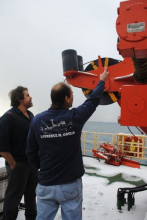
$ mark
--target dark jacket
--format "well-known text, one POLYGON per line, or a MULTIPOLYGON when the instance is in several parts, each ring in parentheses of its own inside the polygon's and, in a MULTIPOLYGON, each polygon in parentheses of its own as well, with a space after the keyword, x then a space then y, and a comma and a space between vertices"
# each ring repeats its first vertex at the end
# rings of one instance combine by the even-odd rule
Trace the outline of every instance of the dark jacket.
POLYGON ((63 184, 74 181, 74 180, 83 176, 84 171, 81 148, 81 143, 80 141, 82 129, 85 123, 90 117, 96 109, 99 103, 104 90, 104 82, 100 81, 97 87, 95 88, 90 96, 83 104, 76 108, 68 109, 61 109, 59 110, 50 108, 46 111, 39 114, 34 118, 32 123, 30 129, 28 137, 27 154, 29 160, 35 167, 40 168, 39 175, 39 183, 42 185, 52 185, 63 184))
POLYGON ((30 111, 27 111, 30 118, 30 120, 25 116, 24 115, 17 107, 13 107, 4 114, 0 119, 0 152, 10 152, 16 161, 20 161, 27 160, 26 153, 26 146, 27 136, 29 131, 30 123, 34 116, 33 115, 30 111))

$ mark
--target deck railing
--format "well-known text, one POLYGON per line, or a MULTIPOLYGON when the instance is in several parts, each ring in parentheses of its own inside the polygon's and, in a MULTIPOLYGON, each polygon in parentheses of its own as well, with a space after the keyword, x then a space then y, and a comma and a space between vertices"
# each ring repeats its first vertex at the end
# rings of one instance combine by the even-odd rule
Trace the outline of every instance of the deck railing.
POLYGON ((82 151, 83 155, 92 156, 93 156, 92 149, 96 149, 96 150, 100 149, 100 144, 105 143, 109 143, 116 147, 117 148, 121 149, 122 153, 123 151, 127 157, 139 159, 143 159, 143 160, 147 159, 146 155, 147 153, 147 136, 143 135, 136 135, 134 136, 130 134, 115 134, 109 133, 97 132, 83 131, 82 134, 81 139, 82 151))

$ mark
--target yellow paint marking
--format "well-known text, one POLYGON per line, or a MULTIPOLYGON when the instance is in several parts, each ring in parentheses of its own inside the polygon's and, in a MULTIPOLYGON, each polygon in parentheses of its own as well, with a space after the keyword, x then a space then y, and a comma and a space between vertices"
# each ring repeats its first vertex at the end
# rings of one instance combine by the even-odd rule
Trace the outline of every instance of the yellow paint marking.
POLYGON ((108 67, 108 64, 109 60, 107 56, 105 59, 104 67, 108 67))
POLYGON ((112 93, 108 93, 108 94, 114 103, 115 102, 118 100, 114 94, 115 93, 110 92, 112 93))
POLYGON ((82 92, 84 93, 82 94, 86 95, 90 92, 93 91, 89 89, 82 92))
POLYGON ((95 62, 91 62, 91 64, 94 70, 98 69, 98 67, 93 63, 95 62))

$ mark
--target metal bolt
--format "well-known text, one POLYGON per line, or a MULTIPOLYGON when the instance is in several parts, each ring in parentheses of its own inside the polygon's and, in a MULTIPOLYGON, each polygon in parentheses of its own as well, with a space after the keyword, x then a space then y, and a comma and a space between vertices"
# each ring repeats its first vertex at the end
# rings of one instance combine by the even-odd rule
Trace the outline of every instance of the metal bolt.
POLYGON ((143 38, 144 38, 147 36, 145 35, 140 36, 143 38))
POLYGON ((117 24, 118 26, 120 23, 120 21, 118 21, 117 24))
POLYGON ((127 5, 126 10, 130 10, 130 7, 128 6, 127 5))

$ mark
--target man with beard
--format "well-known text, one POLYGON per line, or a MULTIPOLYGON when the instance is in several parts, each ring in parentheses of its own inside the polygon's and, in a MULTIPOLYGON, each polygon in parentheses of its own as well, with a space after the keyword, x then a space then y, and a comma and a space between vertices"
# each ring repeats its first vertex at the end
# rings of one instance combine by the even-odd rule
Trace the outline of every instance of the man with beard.
POLYGON ((33 106, 32 102, 32 98, 29 94, 27 88, 19 86, 11 91, 10 91, 9 95, 11 102, 12 108, 7 111, 0 119, 0 152, 1 156, 5 158, 5 162, 8 175, 8 184, 5 195, 3 213, 3 220, 16 220, 18 213, 18 207, 23 195, 24 195, 25 210, 25 214, 26 220, 35 220, 36 216, 36 197, 35 190, 37 183, 37 169, 28 162, 26 155, 26 142, 29 129, 31 121, 34 117, 32 113, 27 109, 33 106))

